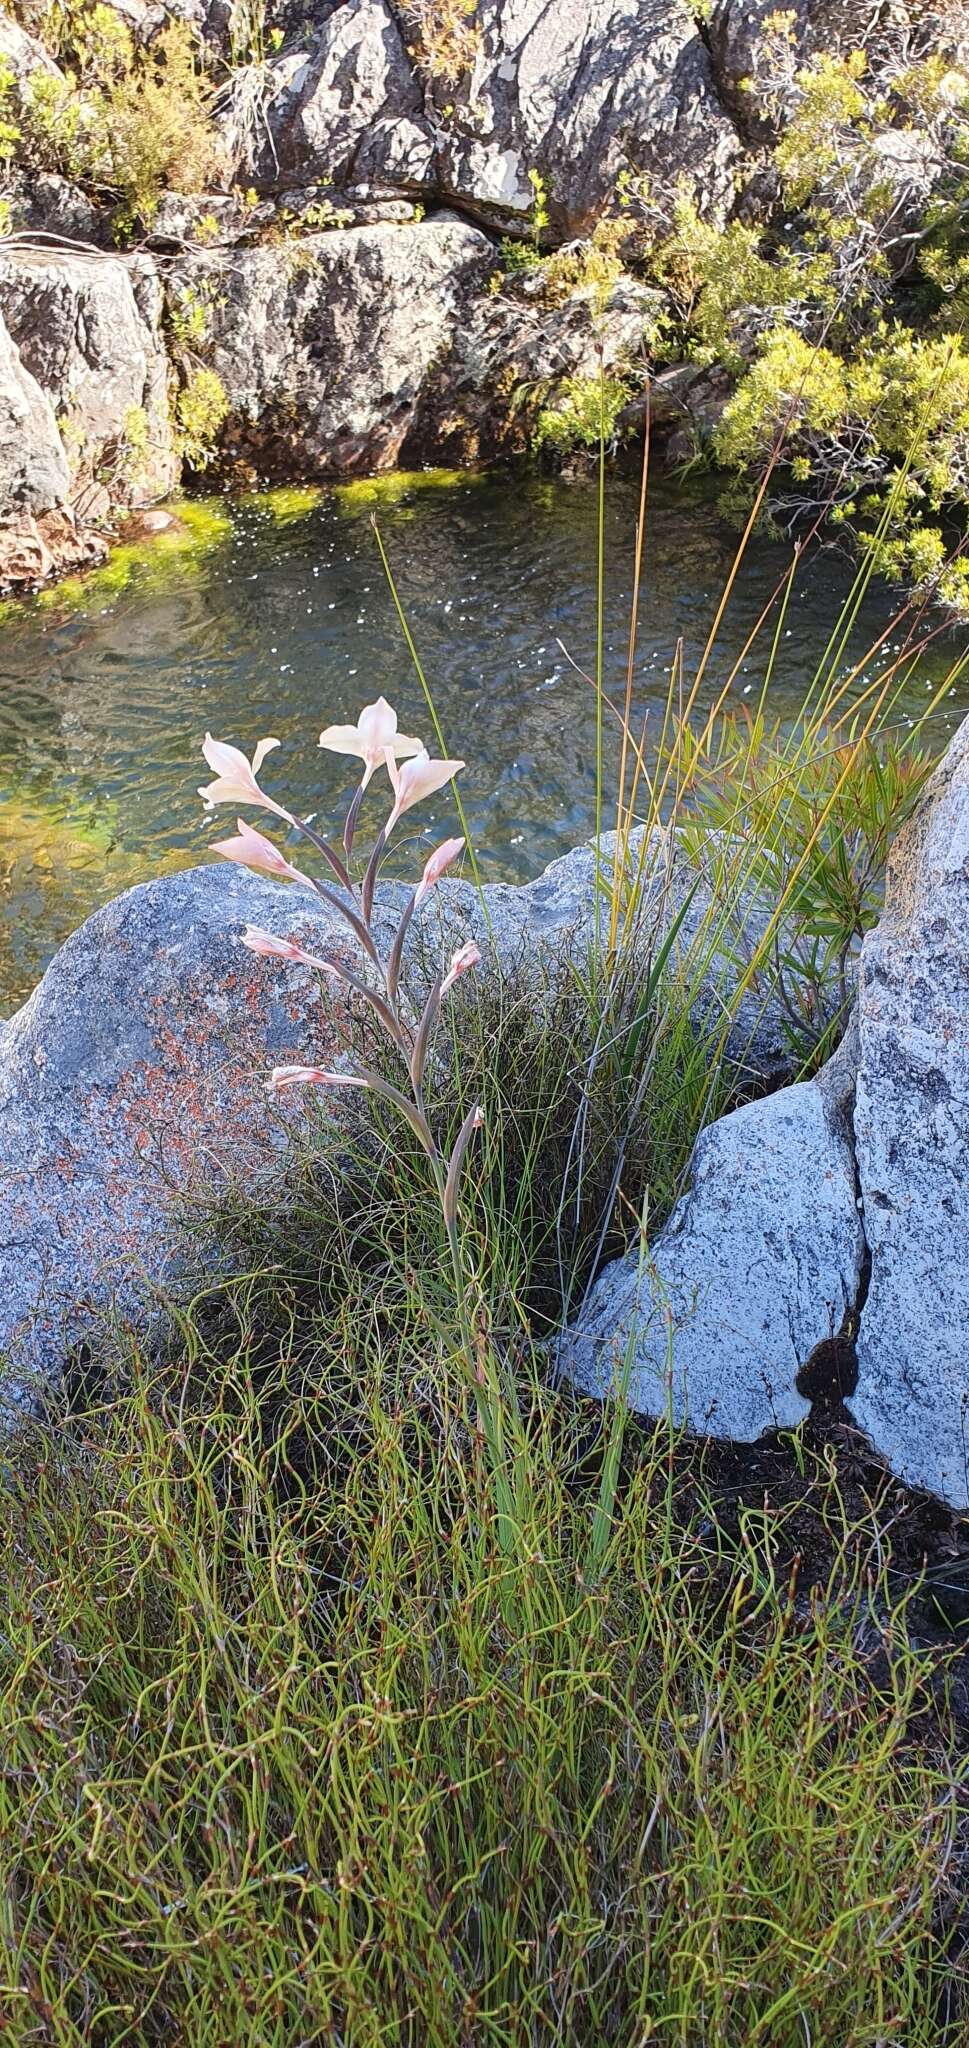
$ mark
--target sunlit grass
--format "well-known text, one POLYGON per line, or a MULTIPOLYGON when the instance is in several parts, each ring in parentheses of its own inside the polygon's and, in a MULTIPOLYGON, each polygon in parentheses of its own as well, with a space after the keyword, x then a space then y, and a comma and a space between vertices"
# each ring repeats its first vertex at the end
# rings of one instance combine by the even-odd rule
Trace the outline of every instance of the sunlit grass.
POLYGON ((702 2048, 864 2048, 934 2045, 960 1969, 945 1953, 956 1915, 957 1766, 936 1719, 941 1675, 911 1641, 873 1515, 851 1520, 833 1472, 818 1467, 811 1503, 831 1542, 816 1585, 788 1565, 785 1514, 750 1506, 734 1539, 723 1536, 699 1463, 677 1461, 664 1433, 636 1442, 599 1572, 586 1570, 599 1455, 593 1419, 519 1374, 529 1447, 525 1549, 517 1561, 497 1550, 480 1444, 436 1356, 421 1298, 388 1279, 355 1287, 311 1350, 296 1318, 269 1355, 242 1281, 186 1319, 177 1361, 163 1374, 130 1356, 128 1390, 61 1437, 23 1445, 0 1510, 0 1544, 9 1598, 2 1648, 0 1815, 4 2013, 18 2042, 366 2043, 660 2042, 702 2048))

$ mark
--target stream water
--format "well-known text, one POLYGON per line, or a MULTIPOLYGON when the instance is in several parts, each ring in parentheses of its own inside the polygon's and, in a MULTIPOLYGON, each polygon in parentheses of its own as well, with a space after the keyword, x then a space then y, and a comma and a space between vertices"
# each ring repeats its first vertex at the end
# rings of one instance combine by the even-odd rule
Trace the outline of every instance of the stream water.
MULTIPOLYGON (((205 773, 199 750, 206 728, 247 748, 270 732, 284 743, 263 778, 289 800, 332 817, 351 786, 341 761, 315 748, 321 725, 350 718, 382 691, 398 708, 402 730, 434 736, 384 579, 369 518, 375 509, 427 674, 447 749, 468 759, 461 785, 482 869, 491 878, 525 879, 590 832, 594 815, 596 706, 593 689, 563 652, 588 673, 595 663, 596 486, 516 478, 442 480, 420 477, 321 493, 291 491, 190 505, 184 534, 120 554, 88 580, 12 609, 0 625, 0 1016, 24 999, 56 946, 100 901, 166 868, 200 861, 214 833, 195 792, 205 773)), ((638 719, 652 705, 658 728, 676 639, 682 635, 687 666, 702 648, 737 542, 703 491, 652 489, 635 690, 638 719)), ((801 568, 780 640, 769 708, 783 720, 795 719, 852 576, 846 560, 825 550, 801 568)), ((606 690, 623 693, 637 486, 619 477, 608 484, 606 512, 606 690)), ((785 549, 761 542, 747 552, 701 698, 710 702, 789 560, 785 549)), ((907 689, 903 715, 915 717, 960 650, 948 633, 935 642, 907 689)), ((857 655, 884 630, 898 599, 875 587, 864 602, 850 644, 857 655)), ((743 664, 733 687, 738 703, 757 696, 767 644, 743 664)), ((960 682, 938 716, 944 730, 969 706, 969 681, 960 682)), ((419 813, 430 834, 453 816, 446 793, 419 813)), ((607 770, 617 744, 607 716, 607 770)))

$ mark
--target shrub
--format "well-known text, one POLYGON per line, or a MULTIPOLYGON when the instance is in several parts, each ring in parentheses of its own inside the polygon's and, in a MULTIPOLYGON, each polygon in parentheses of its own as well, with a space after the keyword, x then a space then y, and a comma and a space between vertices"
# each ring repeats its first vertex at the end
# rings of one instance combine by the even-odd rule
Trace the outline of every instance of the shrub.
POLYGON ((630 397, 630 381, 616 374, 601 377, 572 377, 565 379, 552 398, 538 413, 532 436, 532 444, 537 452, 546 447, 559 457, 598 449, 601 435, 608 446, 615 437, 619 416, 630 397))
MULTIPOLYGON (((829 514, 875 559, 880 570, 930 589, 958 610, 966 608, 969 580, 960 562, 950 562, 937 516, 968 502, 966 361, 962 341, 969 262, 969 76, 938 55, 916 64, 900 53, 873 79, 863 51, 793 64, 792 18, 779 14, 766 24, 766 43, 777 57, 765 103, 783 129, 774 157, 788 219, 757 230, 739 219, 722 228, 703 222, 685 188, 674 195, 671 227, 660 232, 650 261, 670 295, 672 318, 663 352, 732 366, 740 382, 712 445, 720 464, 757 483, 772 471, 765 514, 783 528, 829 514)), ((727 502, 751 503, 750 490, 730 493, 727 502)))
POLYGON ((405 15, 416 37, 416 54, 423 69, 430 78, 453 88, 473 66, 480 42, 480 33, 475 17, 475 0, 407 0, 405 15))
POLYGON ((189 370, 175 400, 176 439, 183 460, 193 469, 200 470, 208 466, 216 453, 220 431, 228 417, 231 409, 225 388, 216 371, 206 365, 197 365, 189 370))
POLYGON ((204 188, 217 163, 217 146, 210 116, 210 89, 201 70, 191 32, 184 24, 172 24, 145 50, 135 50, 129 34, 108 9, 96 8, 90 18, 90 38, 80 44, 83 60, 101 66, 97 78, 86 84, 71 76, 65 80, 37 71, 31 78, 23 116, 23 148, 28 158, 117 201, 118 232, 129 234, 137 222, 149 224, 165 189, 172 187, 190 193, 204 188), (113 22, 110 37, 98 25, 101 14, 113 22))

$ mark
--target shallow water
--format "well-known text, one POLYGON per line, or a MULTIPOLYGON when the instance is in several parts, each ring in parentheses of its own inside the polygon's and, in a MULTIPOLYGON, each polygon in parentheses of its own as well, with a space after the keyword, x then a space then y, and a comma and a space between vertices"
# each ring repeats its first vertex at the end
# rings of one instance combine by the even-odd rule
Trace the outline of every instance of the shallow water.
MULTIPOLYGON (((198 749, 206 728, 249 749, 268 732, 284 742, 262 780, 287 800, 332 818, 351 788, 340 761, 315 749, 321 725, 350 717, 382 691, 397 705, 402 729, 434 740, 426 705, 404 645, 369 523, 375 508, 428 676, 447 749, 469 761, 461 786, 483 872, 493 878, 524 879, 591 831, 595 800, 595 695, 558 644, 589 674, 595 662, 596 487, 500 478, 399 482, 323 494, 291 492, 192 507, 186 538, 117 557, 105 572, 10 615, 0 627, 0 1015, 27 995, 57 944, 97 903, 164 868, 199 861, 218 830, 203 814, 195 788, 206 772, 198 749)), ((683 636, 687 668, 702 646, 737 545, 706 494, 652 489, 636 685, 637 719, 651 706, 658 729, 676 638, 683 636)), ((796 717, 852 574, 844 559, 825 551, 801 569, 781 639, 769 707, 784 720, 796 717)), ((637 485, 614 478, 607 490, 607 690, 622 696, 637 485)), ((713 698, 789 559, 784 549, 761 543, 748 551, 700 701, 713 698)), ((904 713, 914 717, 960 650, 953 634, 935 643, 907 690, 904 713)), ((898 600, 879 588, 865 601, 851 645, 858 654, 883 630, 898 600)), ((738 702, 756 697, 767 647, 747 660, 733 688, 738 702)), ((420 811, 428 836, 454 818, 446 793, 420 811)), ((948 699, 939 724, 952 725, 969 704, 969 680, 948 699)), ((607 717, 607 755, 615 754, 615 729, 607 717)))

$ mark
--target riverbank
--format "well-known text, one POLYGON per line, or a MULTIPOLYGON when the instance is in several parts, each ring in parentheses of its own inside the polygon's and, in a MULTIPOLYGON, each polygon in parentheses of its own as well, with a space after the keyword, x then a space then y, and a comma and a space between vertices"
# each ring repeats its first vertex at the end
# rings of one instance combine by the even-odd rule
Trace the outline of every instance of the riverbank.
POLYGON ((651 439, 675 463, 711 463, 742 519, 762 483, 764 519, 793 533, 830 518, 889 575, 964 609, 969 583, 944 517, 964 518, 969 368, 962 341, 969 71, 960 9, 898 6, 876 31, 862 6, 807 0, 795 8, 602 0, 577 27, 567 8, 482 0, 465 14, 421 3, 401 18, 385 0, 348 0, 318 13, 274 1, 242 17, 198 0, 179 25, 138 6, 120 15, 83 1, 45 24, 25 0, 0 28, 0 104, 5 120, 5 237, 0 248, 0 583, 26 589, 103 557, 130 509, 149 505, 201 470, 237 482, 332 480, 433 463, 464 467, 524 454, 554 466, 643 433, 648 393, 651 439))

